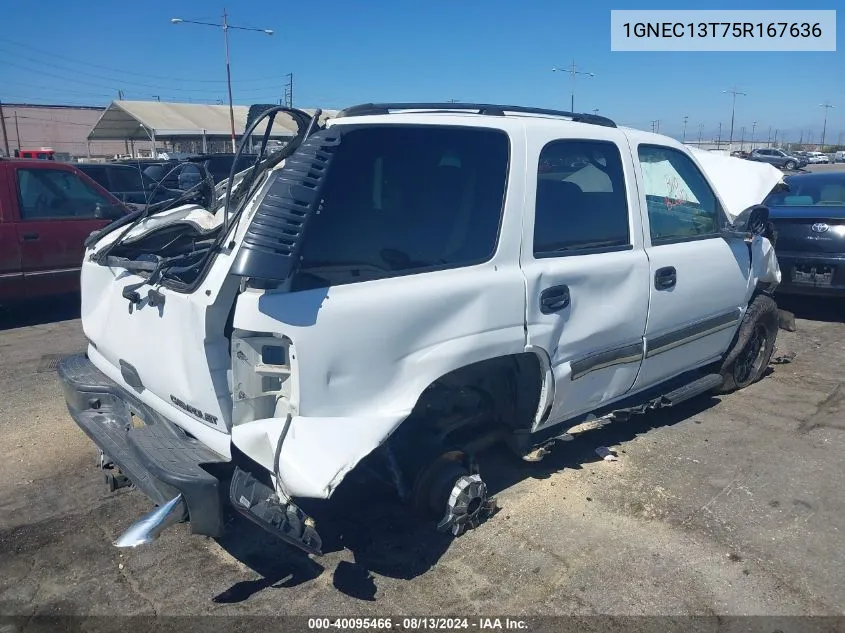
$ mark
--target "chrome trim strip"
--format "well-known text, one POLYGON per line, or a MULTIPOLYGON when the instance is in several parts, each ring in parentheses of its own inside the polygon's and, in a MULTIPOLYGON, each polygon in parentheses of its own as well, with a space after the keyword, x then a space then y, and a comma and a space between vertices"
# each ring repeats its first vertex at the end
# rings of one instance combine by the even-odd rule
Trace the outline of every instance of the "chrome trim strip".
POLYGON ((79 273, 82 267, 75 267, 77 268, 54 269, 48 270, 26 271, 23 272, 23 275, 28 276, 56 275, 65 274, 79 273))
POLYGON ((574 361, 570 363, 571 372, 570 379, 574 381, 593 371, 606 368, 614 365, 642 361, 644 352, 643 341, 592 354, 574 361))
POLYGON ((0 279, 14 278, 23 277, 23 273, 21 272, 12 272, 10 273, 0 273, 0 279))
POLYGON ((731 327, 737 325, 741 317, 741 309, 737 308, 729 312, 721 314, 683 327, 677 330, 650 339, 646 338, 645 343, 645 358, 659 354, 731 327))

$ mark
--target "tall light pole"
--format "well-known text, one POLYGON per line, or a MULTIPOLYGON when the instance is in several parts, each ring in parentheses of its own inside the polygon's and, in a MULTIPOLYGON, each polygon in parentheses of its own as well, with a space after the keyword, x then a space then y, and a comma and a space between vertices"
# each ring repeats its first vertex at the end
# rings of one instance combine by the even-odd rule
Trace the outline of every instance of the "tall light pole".
POLYGON ((739 95, 747 96, 747 93, 742 92, 738 91, 736 87, 729 90, 723 90, 723 94, 732 94, 732 111, 730 132, 729 143, 729 149, 732 145, 732 138, 734 127, 734 120, 735 110, 736 96, 739 95))
POLYGON ((687 126, 688 116, 685 115, 683 118, 683 128, 682 143, 685 142, 686 128, 687 126))
POLYGON ((574 106, 575 84, 576 75, 585 75, 593 78, 596 75, 592 72, 578 71, 574 60, 569 68, 561 68, 555 67, 551 70, 554 72, 566 72, 570 74, 571 80, 571 102, 570 111, 575 112, 574 106))
POLYGON ((214 27, 222 29, 224 34, 225 52, 226 70, 228 93, 230 118, 232 151, 237 152, 234 117, 230 65, 229 48, 229 39, 228 32, 230 29, 259 32, 268 35, 273 35, 273 30, 238 26, 233 26, 228 23, 228 18, 225 8, 222 17, 222 23, 214 23, 173 18, 171 20, 171 24, 194 24, 214 27))
POLYGON ((757 123, 758 122, 754 121, 752 127, 751 138, 750 145, 750 149, 753 150, 754 142, 754 136, 756 128, 757 123))
POLYGON ((820 147, 820 151, 823 151, 826 129, 827 114, 829 109, 834 107, 836 107, 826 102, 818 106, 823 107, 825 110, 823 129, 821 139, 820 147))
POLYGON ((699 123, 698 146, 699 145, 700 146, 701 145, 703 129, 704 124, 703 123, 699 123))

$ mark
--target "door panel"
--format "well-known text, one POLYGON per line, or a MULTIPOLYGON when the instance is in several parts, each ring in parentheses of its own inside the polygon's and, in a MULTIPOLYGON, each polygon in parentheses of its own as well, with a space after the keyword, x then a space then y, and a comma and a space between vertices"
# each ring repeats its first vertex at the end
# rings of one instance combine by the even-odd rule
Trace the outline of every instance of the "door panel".
POLYGON ((528 188, 525 205, 536 213, 526 215, 521 258, 527 293, 526 324, 529 346, 547 351, 554 378, 554 396, 548 416, 537 427, 549 426, 598 407, 627 393, 634 383, 643 357, 643 339, 648 309, 649 263, 642 246, 638 212, 630 214, 628 209, 637 207, 636 193, 624 185, 633 180, 633 162, 625 141, 613 130, 595 132, 603 140, 541 139, 529 148, 529 183, 536 177, 537 186, 528 188))
POLYGON ((637 174, 641 193, 650 273, 650 306, 645 334, 646 354, 634 389, 645 388, 719 358, 730 344, 746 304, 750 279, 750 252, 742 239, 722 237, 720 230, 724 220, 721 204, 714 190, 693 160, 678 149, 651 145, 639 145, 636 152, 641 164, 637 174))
POLYGON ((105 225, 106 221, 93 217, 97 203, 111 207, 111 202, 69 170, 27 167, 16 169, 16 180, 21 220, 16 227, 26 294, 28 298, 74 291, 79 289, 79 273, 84 250, 84 241, 91 232, 105 225))

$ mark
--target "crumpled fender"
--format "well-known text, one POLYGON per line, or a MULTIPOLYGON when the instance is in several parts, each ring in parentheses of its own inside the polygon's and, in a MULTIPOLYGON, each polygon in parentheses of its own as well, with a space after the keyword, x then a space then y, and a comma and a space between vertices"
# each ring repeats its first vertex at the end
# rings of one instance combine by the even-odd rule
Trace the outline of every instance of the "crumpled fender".
MULTIPOLYGON (((346 475, 367 455, 381 444, 410 414, 410 410, 391 415, 368 417, 313 417, 293 416, 281 448, 278 477, 282 490, 292 497, 328 499, 346 475)), ((273 474, 275 455, 285 424, 284 418, 266 418, 234 426, 231 433, 232 442, 239 450, 273 474)))

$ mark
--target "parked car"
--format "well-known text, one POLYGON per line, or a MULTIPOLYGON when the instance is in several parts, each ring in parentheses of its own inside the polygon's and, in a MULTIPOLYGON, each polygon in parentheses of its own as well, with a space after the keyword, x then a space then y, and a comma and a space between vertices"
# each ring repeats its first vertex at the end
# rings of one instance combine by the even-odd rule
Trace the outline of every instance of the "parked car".
POLYGON ((845 163, 845 151, 838 151, 834 153, 833 162, 835 163, 845 163))
POLYGON ((315 521, 304 512, 302 500, 329 499, 347 479, 375 471, 410 508, 456 536, 485 520, 495 507, 473 457, 477 449, 500 440, 524 460, 537 461, 583 419, 618 420, 714 391, 731 392, 756 382, 766 370, 779 329, 772 292, 778 281, 776 268, 765 262, 766 208, 756 206, 783 176, 774 168, 724 156, 696 154, 670 137, 618 127, 608 118, 519 107, 463 104, 369 104, 344 110, 326 126, 309 127, 310 115, 293 110, 300 133, 281 153, 237 185, 225 225, 217 209, 177 208, 91 242, 82 273, 88 353, 63 360, 58 370, 71 416, 101 449, 104 469, 124 475, 160 506, 116 540, 119 547, 150 542, 169 524, 189 519, 193 533, 220 536, 225 507, 233 508, 268 531, 312 554, 322 551, 315 521))
POLYGON ((144 174, 168 189, 185 191, 202 181, 203 175, 202 170, 202 166, 191 162, 181 161, 163 161, 165 162, 152 163, 145 166, 143 170, 144 174))
POLYGON ((781 169, 792 170, 806 166, 808 161, 798 156, 787 153, 781 149, 763 148, 759 148, 753 150, 747 159, 749 160, 769 163, 781 169))
POLYGON ((183 192, 163 186, 157 187, 158 183, 143 172, 139 165, 126 165, 114 163, 80 163, 76 165, 79 169, 133 209, 142 209, 148 205, 178 198, 183 192))
POLYGON ((830 163, 830 159, 828 155, 821 152, 813 151, 814 152, 809 152, 807 157, 809 164, 826 164, 830 163))
POLYGON ((70 164, 36 159, 0 159, 0 304, 78 291, 81 264, 84 251, 83 241, 94 231, 129 212, 119 200, 70 164))
POLYGON ((765 202, 769 209, 775 232, 775 247, 778 259, 783 269, 783 278, 778 290, 782 294, 809 294, 845 297, 845 173, 829 171, 788 176, 785 181, 789 189, 770 195, 765 202))
POLYGON ((743 150, 737 150, 730 153, 730 156, 738 158, 742 158, 744 159, 749 157, 751 153, 743 150))

